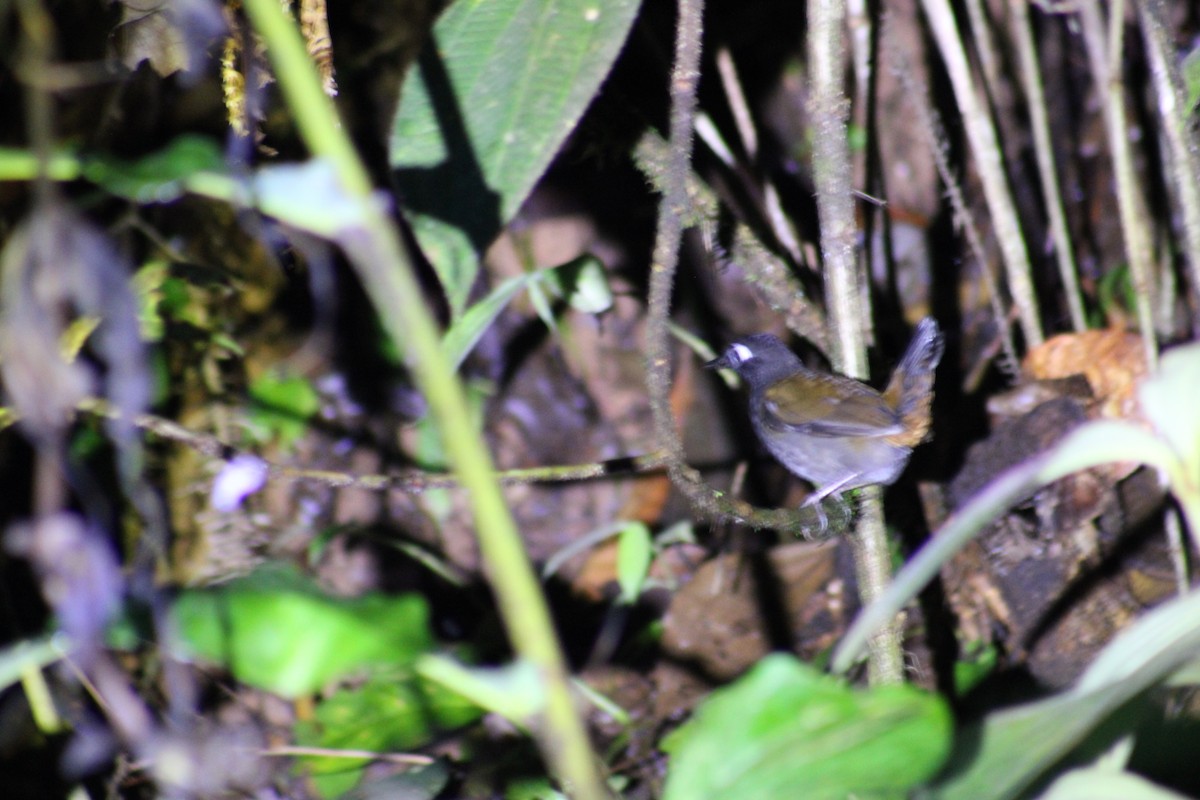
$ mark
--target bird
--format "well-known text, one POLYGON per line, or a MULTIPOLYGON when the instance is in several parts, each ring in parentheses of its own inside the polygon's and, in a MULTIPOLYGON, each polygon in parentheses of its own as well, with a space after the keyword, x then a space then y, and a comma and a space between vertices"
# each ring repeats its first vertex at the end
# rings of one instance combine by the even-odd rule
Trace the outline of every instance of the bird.
POLYGON ((931 410, 935 372, 944 350, 944 340, 936 320, 928 316, 917 325, 910 343, 883 392, 853 378, 810 369, 777 337, 768 333, 748 336, 731 343, 720 357, 705 364, 709 369, 732 368, 749 387, 749 414, 753 429, 771 455, 790 471, 815 487, 803 505, 819 504, 824 498, 869 485, 889 485, 898 480, 914 448, 928 437, 931 427, 931 410))

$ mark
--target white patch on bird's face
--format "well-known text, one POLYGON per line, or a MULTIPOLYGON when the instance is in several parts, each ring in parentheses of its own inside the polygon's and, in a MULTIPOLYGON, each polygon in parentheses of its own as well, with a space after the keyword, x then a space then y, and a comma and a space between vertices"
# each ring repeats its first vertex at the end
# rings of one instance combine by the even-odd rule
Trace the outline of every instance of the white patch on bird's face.
POLYGON ((738 364, 744 363, 754 358, 756 354, 747 346, 740 343, 735 343, 730 346, 730 350, 735 358, 738 364))

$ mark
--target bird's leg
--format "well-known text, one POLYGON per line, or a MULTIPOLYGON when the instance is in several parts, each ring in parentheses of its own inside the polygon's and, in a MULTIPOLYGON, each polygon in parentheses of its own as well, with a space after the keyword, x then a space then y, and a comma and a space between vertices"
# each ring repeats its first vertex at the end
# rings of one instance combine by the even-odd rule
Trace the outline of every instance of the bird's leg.
POLYGON ((817 490, 808 496, 800 507, 810 507, 814 508, 819 520, 819 528, 818 535, 824 534, 828 527, 828 519, 822 504, 823 500, 830 496, 840 499, 840 490, 860 476, 856 473, 841 480, 817 490))
POLYGON ((821 503, 812 504, 807 500, 801 504, 800 508, 810 508, 817 516, 819 528, 816 535, 819 537, 824 535, 828 527, 828 519, 821 503))
POLYGON ((859 473, 854 473, 834 483, 828 485, 817 490, 806 498, 803 505, 807 506, 820 503, 826 497, 830 495, 839 493, 846 485, 851 483, 860 477, 859 473))

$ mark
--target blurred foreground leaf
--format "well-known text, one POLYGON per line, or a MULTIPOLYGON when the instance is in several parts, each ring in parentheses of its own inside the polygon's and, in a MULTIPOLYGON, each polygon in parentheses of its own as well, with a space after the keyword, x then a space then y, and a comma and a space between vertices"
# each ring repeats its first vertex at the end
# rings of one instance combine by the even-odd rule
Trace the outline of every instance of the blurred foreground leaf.
POLYGON ((859 692, 787 655, 771 655, 732 685, 711 694, 691 720, 665 739, 662 747, 673 756, 665 792, 666 800, 698 800, 803 797, 807 800, 905 796, 908 790, 930 777, 941 765, 950 748, 951 716, 941 699, 908 686, 890 686, 859 692))
POLYGON ((277 438, 285 448, 293 444, 307 433, 309 419, 319 411, 320 399, 310 382, 301 376, 267 372, 256 379, 249 385, 249 395, 253 401, 247 419, 250 434, 257 442, 266 443, 277 438))
MULTIPOLYGON (((1017 797, 1095 731, 1101 723, 1119 713, 1137 696, 1162 682, 1200 656, 1200 592, 1193 592, 1154 609, 1104 648, 1072 689, 1037 702, 1024 704, 990 714, 960 738, 949 768, 934 788, 933 797, 971 799, 982 797, 1002 799, 1017 797)), ((1107 736, 1116 738, 1131 725, 1109 725, 1107 736)))
MULTIPOLYGON (((324 748, 389 753, 407 750, 427 743, 436 735, 474 721, 483 713, 476 706, 438 685, 420 678, 409 672, 387 671, 376 676, 360 687, 341 689, 317 705, 313 719, 296 724, 297 744, 324 748)), ((360 778, 367 759, 331 757, 306 757, 301 761, 309 770, 320 793, 328 798, 349 790, 360 778)))
POLYGON ((238 680, 289 698, 311 693, 337 679, 378 667, 407 667, 433 646, 426 604, 421 597, 372 594, 350 600, 327 596, 308 578, 289 566, 271 565, 220 587, 184 591, 175 602, 173 614, 186 654, 226 666, 238 680))
POLYGON ((104 157, 93 157, 82 162, 82 173, 84 177, 116 195, 138 203, 163 203, 177 199, 187 190, 186 181, 196 175, 206 172, 222 175, 227 172, 224 156, 216 142, 206 137, 186 134, 177 138, 164 148, 134 161, 104 157))

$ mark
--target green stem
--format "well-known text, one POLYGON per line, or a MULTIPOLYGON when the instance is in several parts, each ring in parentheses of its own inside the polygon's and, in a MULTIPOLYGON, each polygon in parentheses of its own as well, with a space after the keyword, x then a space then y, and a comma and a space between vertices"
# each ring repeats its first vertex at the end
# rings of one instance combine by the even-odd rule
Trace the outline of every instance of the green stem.
POLYGON ((565 661, 554 632, 550 612, 494 474, 491 459, 473 427, 462 386, 441 353, 439 334, 396 228, 372 195, 370 179, 346 135, 306 53, 294 22, 284 14, 277 0, 245 0, 246 12, 265 42, 280 85, 302 135, 315 157, 326 159, 334 168, 346 192, 359 201, 361 225, 340 235, 339 242, 356 269, 388 335, 404 350, 431 410, 448 455, 469 497, 476 525, 481 554, 508 633, 516 653, 537 668, 545 684, 545 717, 538 741, 550 767, 573 797, 595 800, 607 797, 585 729, 573 701, 565 661))

